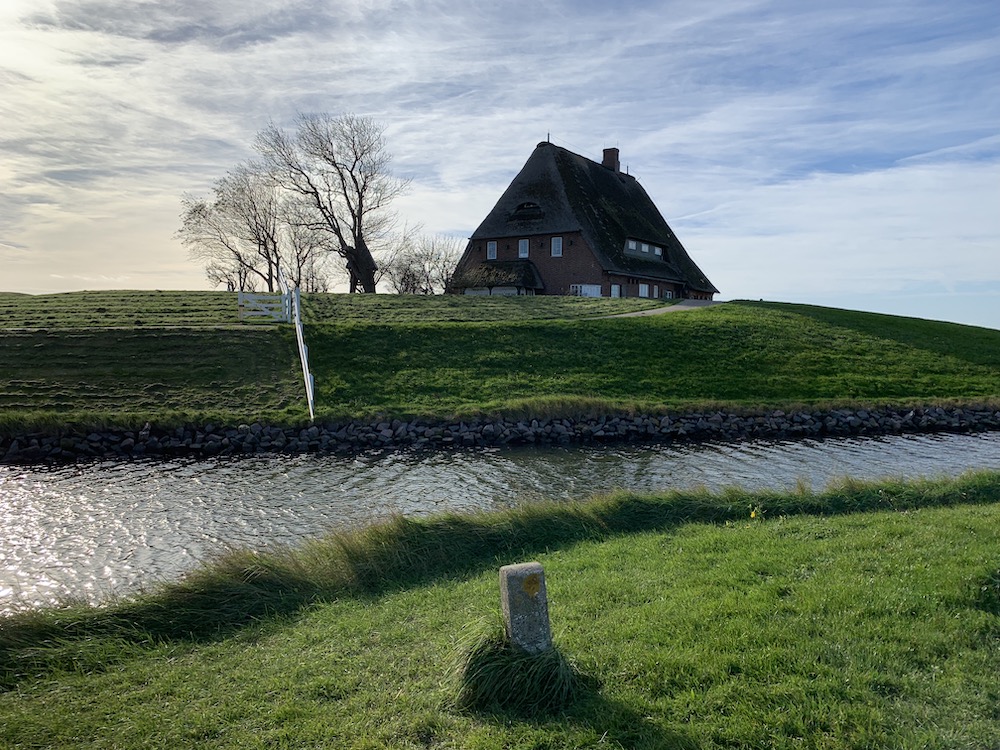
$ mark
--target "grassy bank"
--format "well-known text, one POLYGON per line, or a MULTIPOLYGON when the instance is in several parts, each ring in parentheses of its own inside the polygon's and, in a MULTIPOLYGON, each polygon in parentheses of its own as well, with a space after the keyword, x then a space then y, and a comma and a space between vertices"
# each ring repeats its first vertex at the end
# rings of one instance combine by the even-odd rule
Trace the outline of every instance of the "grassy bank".
MULTIPOLYGON (((920 404, 938 400, 987 401, 1000 397, 1000 331, 905 318, 795 305, 733 303, 697 311, 638 318, 598 318, 594 316, 650 307, 649 300, 590 300, 578 298, 496 298, 317 295, 306 297, 307 338, 317 387, 317 412, 320 419, 367 418, 375 415, 441 417, 483 414, 579 414, 699 408, 711 404, 750 408, 794 404, 920 404)), ((296 422, 305 412, 292 336, 286 326, 234 325, 235 294, 106 292, 40 297, 0 295, 5 310, 0 338, 0 429, 68 423, 171 424, 186 420, 296 422), (106 313, 80 313, 85 305, 106 313)))
POLYGON ((992 472, 949 481, 844 483, 821 492, 636 495, 620 494, 582 504, 540 505, 499 514, 408 520, 328 538, 295 550, 232 554, 187 580, 138 601, 103 610, 73 609, 14 618, 0 627, 4 691, 0 696, 0 745, 41 747, 621 747, 988 747, 1000 742, 1000 691, 994 678, 1000 662, 1000 551, 994 530, 1000 518, 1000 475, 992 472), (514 715, 465 713, 450 707, 455 687, 449 670, 466 637, 497 610, 497 566, 536 557, 545 566, 556 641, 588 679, 588 690, 563 713, 529 720, 514 715))

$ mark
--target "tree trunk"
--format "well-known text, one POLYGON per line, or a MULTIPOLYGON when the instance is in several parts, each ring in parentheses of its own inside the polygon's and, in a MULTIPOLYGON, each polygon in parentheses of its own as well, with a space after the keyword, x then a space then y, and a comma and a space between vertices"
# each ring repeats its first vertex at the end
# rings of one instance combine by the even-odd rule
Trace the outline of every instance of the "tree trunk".
POLYGON ((351 248, 348 260, 348 267, 351 279, 351 292, 355 293, 359 284, 363 293, 375 293, 376 289, 375 275, 377 271, 377 264, 362 237, 357 243, 357 247, 351 248))

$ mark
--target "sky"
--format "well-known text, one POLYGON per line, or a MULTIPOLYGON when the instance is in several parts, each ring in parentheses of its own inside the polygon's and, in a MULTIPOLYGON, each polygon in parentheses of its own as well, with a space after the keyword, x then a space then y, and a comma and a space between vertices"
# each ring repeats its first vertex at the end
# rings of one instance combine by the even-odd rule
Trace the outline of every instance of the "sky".
POLYGON ((642 183, 691 255, 727 299, 771 299, 946 320, 1000 329, 1000 5, 994 0, 714 0, 505 2, 494 0, 0 0, 0 290, 39 294, 86 289, 209 289, 203 271, 176 238, 183 194, 207 195, 214 181, 250 155, 254 135, 270 121, 291 129, 299 113, 356 113, 383 123, 395 173, 410 180, 410 191, 396 203, 401 220, 428 233, 469 237, 540 142, 547 140, 600 162, 603 147, 619 147, 622 165, 642 183))

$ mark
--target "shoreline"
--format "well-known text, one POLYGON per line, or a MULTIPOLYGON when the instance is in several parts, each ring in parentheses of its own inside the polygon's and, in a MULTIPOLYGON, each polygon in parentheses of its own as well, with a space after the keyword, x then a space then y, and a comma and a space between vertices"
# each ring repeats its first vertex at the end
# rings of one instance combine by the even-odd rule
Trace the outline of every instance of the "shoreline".
POLYGON ((968 405, 960 406, 934 406, 782 410, 775 409, 744 413, 716 409, 655 415, 584 417, 557 417, 540 419, 480 418, 457 421, 426 419, 349 420, 305 427, 281 427, 256 423, 231 426, 190 424, 170 429, 148 424, 141 430, 82 430, 75 428, 0 436, 0 464, 64 463, 98 458, 183 457, 203 458, 261 454, 303 454, 350 455, 373 449, 408 449, 447 450, 484 447, 557 446, 628 443, 695 443, 925 433, 956 433, 1000 430, 1000 407, 968 405))

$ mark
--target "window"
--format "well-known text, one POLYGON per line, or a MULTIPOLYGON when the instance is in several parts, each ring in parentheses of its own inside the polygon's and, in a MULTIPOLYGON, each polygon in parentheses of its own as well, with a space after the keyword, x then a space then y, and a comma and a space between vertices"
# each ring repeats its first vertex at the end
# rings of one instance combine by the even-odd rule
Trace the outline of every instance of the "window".
POLYGON ((562 237, 553 237, 551 240, 551 257, 562 257, 563 251, 563 246, 562 237))
POLYGON ((531 201, 522 203, 516 207, 509 217, 508 221, 513 221, 536 220, 544 217, 544 212, 540 205, 531 201))
POLYGON ((529 240, 525 239, 520 239, 518 242, 518 258, 529 258, 529 240))
POLYGON ((671 290, 666 290, 664 295, 665 299, 672 299, 673 297, 673 291, 671 290))
POLYGON ((599 284, 572 284, 570 288, 570 293, 573 295, 587 297, 602 297, 602 286, 599 284))
POLYGON ((641 251, 644 253, 648 253, 650 249, 650 246, 646 243, 641 243, 641 251))
POLYGON ((641 298, 649 298, 649 285, 645 283, 639 283, 639 292, 638 296, 641 298))
POLYGON ((610 288, 610 296, 613 298, 621 298, 621 284, 612 284, 610 288))
POLYGON ((660 294, 658 285, 654 285, 653 288, 653 298, 659 298, 660 294))
POLYGON ((487 260, 495 260, 497 257, 497 241, 487 241, 487 260))
POLYGON ((632 250, 633 251, 637 250, 637 241, 635 240, 628 240, 627 247, 628 250, 632 250))
POLYGON ((653 251, 654 249, 654 254, 658 256, 662 256, 662 248, 658 247, 659 246, 654 246, 653 251))

